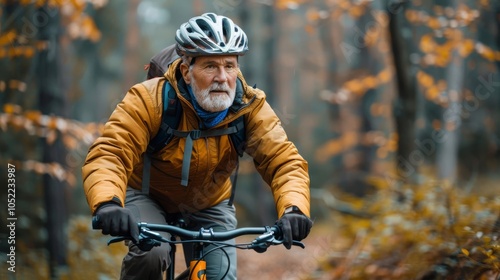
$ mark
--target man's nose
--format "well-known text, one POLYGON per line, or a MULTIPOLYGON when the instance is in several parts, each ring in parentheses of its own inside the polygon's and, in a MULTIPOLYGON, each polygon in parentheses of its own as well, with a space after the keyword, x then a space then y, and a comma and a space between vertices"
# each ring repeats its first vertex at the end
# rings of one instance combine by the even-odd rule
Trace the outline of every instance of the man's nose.
POLYGON ((214 81, 221 83, 223 83, 227 81, 228 79, 228 74, 225 68, 223 67, 219 67, 214 78, 214 81))

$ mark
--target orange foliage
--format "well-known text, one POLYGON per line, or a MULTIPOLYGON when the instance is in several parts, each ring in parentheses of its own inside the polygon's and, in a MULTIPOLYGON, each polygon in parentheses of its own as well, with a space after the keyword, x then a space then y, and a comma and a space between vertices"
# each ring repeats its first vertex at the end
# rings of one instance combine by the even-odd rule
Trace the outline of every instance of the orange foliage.
POLYGON ((351 80, 345 83, 343 87, 350 92, 351 92, 357 95, 360 95, 364 93, 366 89, 364 85, 362 84, 362 80, 358 79, 354 79, 356 80, 351 80))
POLYGON ((351 16, 355 18, 357 18, 367 13, 367 9, 368 9, 372 1, 370 0, 351 1, 347 0, 338 0, 340 1, 335 1, 337 6, 338 7, 334 7, 340 9, 344 12, 346 12, 351 16))
POLYGON ((427 74, 422 71, 419 71, 417 74, 417 79, 420 83, 422 85, 425 87, 429 87, 433 85, 434 84, 434 80, 432 76, 427 74))
MULTIPOLYGON (((378 146, 377 155, 380 158, 386 158, 390 152, 395 152, 397 149, 397 133, 393 133, 387 137, 381 131, 369 131, 363 134, 351 131, 343 133, 339 138, 333 139, 327 142, 318 148, 315 154, 315 159, 319 162, 323 163, 335 156, 360 144, 367 146, 378 146)), ((385 105, 381 105, 380 109, 374 109, 376 110, 380 110, 386 113, 391 109, 385 105)), ((376 108, 380 106, 375 105, 376 108)))
MULTIPOLYGON (((347 14, 354 18, 359 18, 368 13, 374 11, 369 11, 372 0, 348 1, 350 0, 341 0, 337 1, 330 1, 331 8, 327 11, 328 10, 318 10, 314 8, 309 9, 306 14, 306 17, 309 22, 317 22, 324 19, 329 18, 335 20, 341 16, 347 14)), ((280 5, 278 7, 283 9, 290 7, 291 2, 293 7, 293 5, 298 5, 306 1, 294 1, 278 0, 276 3, 280 5)), ((373 12, 374 17, 378 17, 384 13, 373 12)), ((381 18, 377 18, 377 22, 380 22, 381 18)))
POLYGON ((277 0, 275 3, 276 8, 281 9, 286 9, 293 8, 301 4, 305 0, 277 0))
MULTIPOLYGON (((79 148, 83 145, 90 145, 100 133, 103 125, 93 124, 84 124, 76 121, 55 116, 44 115, 39 111, 32 110, 23 112, 23 108, 17 104, 7 103, 3 105, 3 112, 0 112, 0 130, 6 131, 10 128, 19 131, 25 131, 29 135, 34 135, 44 138, 47 143, 52 143, 61 137, 65 147, 71 150, 79 148)), ((71 39, 87 39, 95 42, 100 39, 101 34, 92 18, 86 14, 85 10, 89 4, 98 9, 106 4, 107 0, 95 1, 86 1, 72 0, 68 1, 54 0, 19 0, 20 9, 24 6, 31 6, 37 8, 46 5, 50 8, 59 10, 62 16, 62 25, 67 27, 68 34, 71 39)), ((7 58, 22 57, 30 59, 38 52, 49 48, 49 41, 42 41, 27 37, 18 30, 10 27, 0 34, 0 59, 7 58)), ((32 171, 38 174, 48 174, 62 181, 66 181, 72 186, 76 185, 76 179, 72 171, 66 170, 57 163, 43 163, 30 160, 17 164, 25 170, 32 171)), ((25 81, 13 79, 6 81, 0 79, 0 93, 9 90, 16 92, 26 92, 28 86, 25 81)), ((6 4, 6 0, 0 0, 0 4, 6 4)), ((40 12, 46 12, 43 8, 40 12)))
POLYGON ((432 121, 432 126, 435 131, 439 131, 442 127, 441 121, 440 120, 436 120, 436 119, 432 121))
POLYGON ((373 103, 370 107, 370 111, 371 115, 376 116, 387 116, 388 112, 390 115, 391 110, 392 110, 388 104, 378 103, 373 103))
POLYGON ((380 82, 379 85, 384 83, 388 83, 391 80, 392 74, 393 73, 391 69, 389 67, 385 69, 378 74, 377 77, 380 82))
POLYGON ((427 26, 434 30, 444 28, 450 27, 454 28, 458 25, 466 26, 479 17, 479 11, 474 9, 469 8, 468 5, 460 4, 455 11, 449 7, 445 9, 441 6, 436 5, 434 8, 434 12, 437 16, 431 16, 427 11, 421 10, 413 10, 409 9, 405 11, 405 15, 409 22, 413 24, 422 24, 427 26))
POLYGON ((388 139, 384 139, 383 144, 382 142, 380 146, 377 150, 376 153, 377 157, 383 159, 388 157, 389 153, 393 153, 397 151, 398 147, 398 136, 396 132, 392 133, 388 139))
MULTIPOLYGON (((39 0, 35 1, 31 0, 20 0, 19 5, 24 6, 35 5, 37 8, 47 4, 50 8, 60 9, 62 16, 62 25, 67 27, 67 32, 71 39, 87 39, 96 42, 101 38, 101 34, 94 21, 85 13, 85 9, 88 4, 86 1, 77 1, 39 0)), ((34 39, 29 39, 24 35, 19 33, 14 29, 9 29, 0 34, 0 59, 5 58, 24 57, 29 59, 33 57, 37 52, 48 49, 49 45, 47 41, 42 41, 34 39)), ((106 0, 94 1, 91 3, 97 8, 101 7, 106 4, 106 0)), ((7 1, 0 1, 1 4, 7 1)))
POLYGON ((462 4, 455 10, 449 7, 444 9, 440 6, 436 6, 434 11, 436 16, 429 15, 426 11, 406 10, 405 15, 408 21, 412 24, 420 24, 425 25, 433 30, 442 32, 443 36, 447 41, 441 45, 435 42, 434 36, 430 34, 423 35, 419 43, 420 50, 425 54, 424 61, 426 65, 434 65, 440 67, 445 67, 450 63, 451 55, 455 50, 462 58, 469 57, 474 51, 489 61, 500 61, 500 51, 496 51, 481 43, 464 37, 463 31, 457 28, 459 26, 468 26, 479 17, 479 11, 468 7, 462 4))
POLYGON ((10 30, 4 33, 5 34, 0 34, 0 46, 9 45, 7 44, 12 44, 17 35, 16 36, 16 32, 14 30, 10 30))
POLYGON ((359 135, 355 132, 346 132, 339 138, 333 139, 324 144, 318 148, 315 154, 315 158, 320 162, 325 162, 332 157, 337 155, 341 152, 349 149, 357 145, 359 141, 359 135))
MULTIPOLYGON (((391 81, 392 75, 392 71, 390 67, 387 67, 381 71, 377 74, 371 76, 367 76, 346 81, 343 86, 339 91, 347 94, 348 95, 352 93, 353 94, 358 97, 363 95, 369 90, 374 89, 391 81)), ((332 102, 336 102, 337 98, 330 98, 326 97, 325 100, 332 102)))
POLYGON ((54 116, 45 115, 38 111, 32 110, 23 112, 22 108, 18 105, 9 103, 4 105, 3 109, 3 113, 0 113, 0 130, 6 130, 6 125, 10 125, 12 128, 20 130, 26 130, 31 135, 35 134, 40 137, 45 137, 49 141, 54 141, 59 135, 63 136, 64 142, 66 144, 66 148, 71 149, 78 148, 81 144, 90 145, 101 132, 103 128, 103 124, 90 123, 86 124, 77 121, 54 116), (72 140, 68 139, 68 137, 74 139, 72 140), (78 145, 74 145, 74 143, 78 143, 78 145))
POLYGON ((315 8, 309 8, 306 12, 306 19, 310 22, 318 21, 319 20, 323 18, 325 16, 322 16, 320 11, 315 8))
MULTIPOLYGON (((32 110, 23 112, 22 106, 14 104, 8 103, 3 106, 3 112, 0 113, 0 131, 6 131, 9 127, 16 130, 24 130, 29 135, 34 135, 44 138, 47 143, 52 143, 60 137, 62 138, 62 142, 67 150, 74 150, 87 147, 82 147, 82 145, 90 145, 100 134, 103 128, 103 124, 91 123, 81 123, 77 121, 54 116, 45 115, 38 111, 32 110)), ((33 160, 28 160, 23 162, 16 162, 16 166, 26 171, 32 171, 39 175, 47 174, 61 181, 67 182, 69 186, 76 186, 77 180, 73 170, 68 170, 57 163, 44 163, 33 160)))
POLYGON ((358 18, 365 13, 364 9, 362 7, 358 6, 352 6, 348 11, 351 16, 355 18, 358 18))
POLYGON ((366 180, 378 189, 373 194, 362 198, 338 195, 344 199, 336 201, 335 205, 350 204, 352 215, 335 215, 334 220, 342 234, 351 240, 335 246, 328 257, 320 265, 320 271, 315 275, 322 275, 322 279, 485 279, 496 279, 500 274, 500 246, 498 236, 498 229, 500 200, 496 197, 468 193, 446 182, 432 181, 419 185, 409 185, 396 183, 390 178, 375 178, 366 180), (488 273, 492 278, 486 278, 488 273))
POLYGON ((441 80, 435 81, 433 77, 423 71, 418 71, 416 78, 418 83, 422 86, 422 89, 424 93, 424 97, 430 101, 441 104, 442 105, 446 105, 450 101, 459 101, 459 97, 458 92, 452 91, 447 91, 447 82, 445 80, 441 80), (443 93, 448 92, 447 96, 443 93))
POLYGON ((428 99, 433 100, 435 100, 440 97, 439 96, 441 91, 435 86, 431 86, 425 91, 425 95, 428 99))

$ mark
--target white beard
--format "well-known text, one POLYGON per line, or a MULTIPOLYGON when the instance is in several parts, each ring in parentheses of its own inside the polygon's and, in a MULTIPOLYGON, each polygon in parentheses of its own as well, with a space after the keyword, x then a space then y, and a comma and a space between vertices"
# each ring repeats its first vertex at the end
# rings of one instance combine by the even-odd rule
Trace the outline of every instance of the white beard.
POLYGON ((231 106, 234 100, 235 96, 235 88, 231 89, 227 83, 219 84, 221 83, 212 83, 211 86, 205 89, 199 89, 196 80, 191 73, 191 86, 197 102, 200 106, 200 107, 209 112, 219 112, 225 110, 231 106), (213 94, 209 93, 212 91, 224 91, 228 94, 220 94, 222 93, 213 94))

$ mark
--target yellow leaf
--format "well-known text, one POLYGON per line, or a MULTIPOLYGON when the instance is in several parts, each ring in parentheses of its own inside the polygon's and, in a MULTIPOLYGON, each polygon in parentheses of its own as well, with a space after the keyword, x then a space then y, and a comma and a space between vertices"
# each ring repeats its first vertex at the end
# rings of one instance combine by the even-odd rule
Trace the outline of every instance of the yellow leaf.
POLYGON ((419 17, 417 12, 413 10, 406 10, 405 13, 405 15, 409 22, 414 23, 418 21, 418 17, 419 17))
POLYGON ((378 82, 377 78, 373 76, 367 76, 369 77, 365 77, 362 81, 366 88, 371 89, 375 88, 377 86, 378 82))
POLYGON ((434 84, 434 80, 432 76, 425 73, 426 72, 419 71, 417 74, 417 79, 423 86, 427 88, 432 86, 434 84))
POLYGON ((40 111, 30 110, 31 111, 26 111, 25 114, 26 119, 36 122, 38 122, 41 116, 42 115, 40 111))
POLYGON ((458 46, 459 53, 462 57, 466 57, 473 51, 474 47, 474 41, 469 39, 468 39, 458 46))
POLYGON ((358 18, 363 14, 364 10, 362 7, 358 6, 354 6, 352 7, 348 10, 350 15, 355 18, 358 18))
POLYGON ((362 94, 365 90, 359 80, 351 80, 347 82, 346 82, 344 86, 347 90, 356 94, 362 94))
POLYGON ((436 131, 441 129, 442 127, 441 121, 436 119, 432 121, 432 126, 436 131))
POLYGON ((306 13, 306 18, 310 21, 314 22, 319 20, 320 19, 319 12, 315 9, 309 9, 306 13))
POLYGON ((428 26, 433 29, 437 29, 441 27, 441 25, 438 19, 436 18, 430 18, 427 23, 428 26))
POLYGON ((463 248, 462 247, 461 251, 465 256, 469 256, 469 251, 467 249, 463 248))
POLYGON ((389 82, 391 78, 391 74, 392 74, 389 68, 387 68, 385 69, 379 73, 378 74, 377 76, 380 81, 384 83, 389 82))
POLYGON ((377 149, 376 153, 377 157, 383 159, 387 157, 388 153, 388 151, 386 147, 381 147, 377 149))
POLYGON ((437 98, 439 96, 440 92, 438 88, 434 86, 431 87, 430 87, 426 90, 426 94, 425 94, 428 99, 433 100, 437 98))
POLYGON ((8 103, 4 105, 4 112, 8 114, 17 114, 21 112, 22 110, 22 108, 18 105, 10 103, 8 103))
POLYGON ((429 53, 434 51, 436 47, 436 43, 434 41, 432 36, 428 35, 423 35, 420 41, 420 49, 425 53, 429 53))

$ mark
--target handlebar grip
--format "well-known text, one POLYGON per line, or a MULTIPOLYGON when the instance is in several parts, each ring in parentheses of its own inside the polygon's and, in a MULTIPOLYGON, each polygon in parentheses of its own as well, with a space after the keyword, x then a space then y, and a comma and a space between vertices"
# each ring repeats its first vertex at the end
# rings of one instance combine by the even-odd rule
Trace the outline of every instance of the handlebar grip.
POLYGON ((101 224, 98 216, 93 216, 92 219, 92 229, 96 230, 98 229, 102 229, 101 226, 101 224))
POLYGON ((305 249, 305 244, 299 241, 293 240, 292 245, 300 247, 303 249, 305 249))

